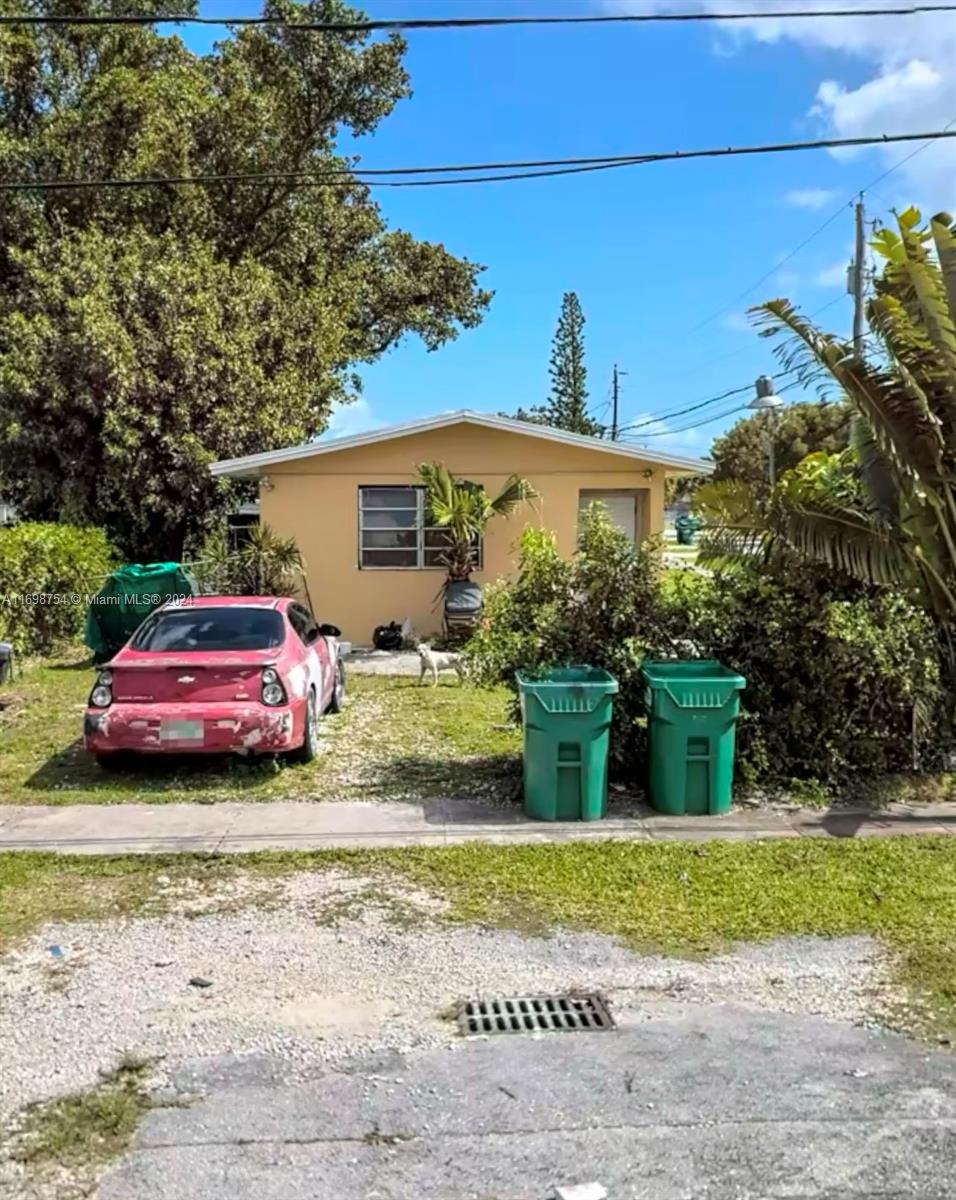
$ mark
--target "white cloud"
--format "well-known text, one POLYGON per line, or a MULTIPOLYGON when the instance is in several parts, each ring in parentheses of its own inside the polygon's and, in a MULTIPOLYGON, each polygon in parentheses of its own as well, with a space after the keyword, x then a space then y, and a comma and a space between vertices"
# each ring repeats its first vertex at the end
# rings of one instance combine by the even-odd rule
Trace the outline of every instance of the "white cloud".
POLYGON ((360 398, 350 403, 337 405, 333 408, 328 427, 322 437, 342 437, 353 436, 381 427, 386 423, 375 415, 366 399, 360 398))
MULTIPOLYGON (((907 16, 874 16, 717 22, 717 40, 724 50, 750 42, 769 43, 791 41, 810 51, 842 52, 852 63, 854 78, 859 78, 859 62, 865 63, 870 76, 860 83, 830 77, 820 81, 814 103, 808 103, 808 114, 824 136, 853 137, 944 129, 956 116, 956 13, 924 13, 907 16)), ((956 141, 943 141, 928 146, 903 165, 880 188, 881 205, 915 202, 931 212, 956 205, 956 141)), ((642 12, 693 8, 716 13, 727 7, 723 0, 604 0, 604 8, 642 12)), ((735 0, 736 11, 771 13, 791 8, 791 0, 735 0)), ((919 145, 893 144, 878 150, 887 169, 899 163, 919 145)), ((801 0, 801 9, 832 8, 832 0, 801 0)), ((894 0, 871 0, 866 7, 889 8, 898 6, 894 0)), ((854 178, 852 187, 868 182, 854 178)))
POLYGON ((822 188, 794 189, 786 194, 785 201, 792 206, 817 212, 837 199, 837 194, 834 190, 822 188))

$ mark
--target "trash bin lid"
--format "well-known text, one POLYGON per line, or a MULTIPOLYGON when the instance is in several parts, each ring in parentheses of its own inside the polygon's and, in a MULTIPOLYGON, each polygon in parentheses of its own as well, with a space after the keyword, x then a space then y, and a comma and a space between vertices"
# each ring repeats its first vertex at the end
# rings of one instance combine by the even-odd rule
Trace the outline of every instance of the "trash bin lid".
POLYGON ((534 696, 547 711, 567 713, 593 711, 604 697, 619 692, 619 684, 616 678, 604 669, 590 666, 572 666, 548 670, 538 675, 516 672, 516 679, 521 694, 534 696))
POLYGON ((701 659, 697 660, 645 660, 641 667, 642 675, 650 688, 665 691, 679 707, 693 707, 708 708, 721 707, 732 692, 746 688, 746 679, 717 661, 701 659))

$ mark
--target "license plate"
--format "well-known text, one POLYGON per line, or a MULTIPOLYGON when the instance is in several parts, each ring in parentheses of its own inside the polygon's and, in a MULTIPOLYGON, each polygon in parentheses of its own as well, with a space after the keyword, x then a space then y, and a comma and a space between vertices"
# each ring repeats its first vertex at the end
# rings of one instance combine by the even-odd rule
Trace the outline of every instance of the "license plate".
POLYGON ((166 720, 161 722, 160 729, 160 741, 183 741, 202 742, 204 738, 204 725, 202 720, 166 720))

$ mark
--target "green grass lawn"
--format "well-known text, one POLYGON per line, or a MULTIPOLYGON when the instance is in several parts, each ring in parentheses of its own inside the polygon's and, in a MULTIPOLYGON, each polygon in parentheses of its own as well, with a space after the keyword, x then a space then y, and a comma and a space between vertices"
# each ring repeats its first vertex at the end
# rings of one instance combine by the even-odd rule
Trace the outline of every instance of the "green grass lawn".
POLYGON ((103 804, 141 802, 183 802, 382 799, 475 796, 506 802, 517 794, 520 731, 508 725, 508 692, 475 689, 445 678, 436 689, 406 677, 349 676, 349 699, 344 713, 323 718, 321 755, 313 764, 302 766, 278 764, 270 760, 145 758, 128 771, 104 773, 83 749, 81 739, 82 715, 94 675, 79 651, 75 656, 31 665, 0 692, 14 703, 0 710, 0 804, 103 804))
POLYGON ((600 842, 508 847, 480 844, 395 850, 220 857, 183 855, 142 858, 86 858, 27 853, 0 854, 0 948, 49 920, 109 918, 141 912, 160 913, 173 884, 187 877, 198 886, 212 886, 243 871, 273 875, 334 865, 373 875, 398 876, 451 900, 449 920, 500 925, 539 933, 555 926, 601 931, 636 947, 683 955, 711 954, 738 941, 758 941, 777 936, 871 934, 892 952, 900 977, 929 1007, 915 1028, 956 1036, 956 837, 687 844, 600 842), (168 876, 165 889, 158 886, 157 876, 168 876))

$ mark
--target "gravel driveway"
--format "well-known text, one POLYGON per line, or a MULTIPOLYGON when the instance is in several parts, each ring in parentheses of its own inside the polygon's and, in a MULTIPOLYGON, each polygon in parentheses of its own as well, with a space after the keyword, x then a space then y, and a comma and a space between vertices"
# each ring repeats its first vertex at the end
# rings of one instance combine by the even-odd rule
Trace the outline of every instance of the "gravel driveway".
MULTIPOLYGON (((183 1167, 180 1186, 164 1157, 143 1149, 103 1190, 108 1200, 199 1200, 203 1196, 367 1199, 368 1174, 329 1167, 327 1190, 298 1191, 293 1174, 271 1191, 253 1169, 246 1184, 225 1187, 218 1150, 240 1155, 245 1133, 225 1132, 196 1181, 196 1122, 251 1101, 247 1088, 277 1089, 267 1106, 305 1104, 320 1080, 361 1079, 363 1096, 382 1056, 401 1074, 418 1071, 422 1088, 436 1071, 438 1094, 450 1084, 440 1063, 457 1061, 479 1072, 514 1071, 521 1055, 533 1056, 528 1071, 545 1071, 553 1052, 575 1055, 624 1053, 622 1038, 637 1049, 651 1039, 664 1056, 671 1036, 676 1062, 694 1046, 692 1031, 713 1012, 730 1040, 694 1091, 708 1090, 715 1120, 723 1110, 728 1074, 761 1077, 767 1106, 779 1090, 766 1069, 766 1038, 794 1039, 794 1053, 811 1054, 815 1073, 822 1069, 813 1038, 842 1045, 844 1058, 856 1046, 901 1059, 910 1075, 927 1070, 925 1104, 911 1100, 912 1117, 931 1122, 954 1116, 940 1098, 939 1072, 956 1086, 951 1057, 878 1032, 873 1013, 897 1001, 880 951, 869 939, 789 939, 695 962, 634 954, 605 937, 565 932, 546 938, 440 924, 441 901, 400 887, 331 871, 299 874, 274 883, 242 876, 211 895, 187 886, 171 898, 167 915, 46 928, 0 962, 0 1119, 8 1119, 26 1104, 93 1086, 126 1053, 159 1057, 154 1086, 181 1088, 204 1098, 195 1108, 156 1111, 147 1118, 144 1146, 164 1128, 167 1151, 183 1167), (620 1026, 619 1033, 462 1043, 447 1013, 464 995, 564 991, 578 987, 606 991, 620 1026), (751 1054, 741 1029, 763 1029, 751 1054)), ((435 1196, 445 1200, 474 1195, 475 1174, 443 1180, 428 1155, 408 1176, 382 1177, 381 1197, 435 1196)), ((495 1196, 544 1197, 544 1176, 531 1170, 527 1190, 520 1190, 521 1152, 506 1139, 499 1145, 495 1196)), ((825 1192, 679 1192, 662 1185, 652 1196, 824 1196, 825 1192)), ((641 1086, 660 1090, 662 1058, 642 1066, 641 1086)), ((20 1175, 8 1164, 0 1167, 0 1186, 19 1196, 20 1175)), ((427 1113, 410 1100, 405 1107, 411 1124, 427 1124, 427 1113)), ((593 1159, 602 1143, 583 1138, 580 1153, 593 1159)), ((855 1095, 868 1092, 867 1071, 853 1082, 855 1095)), ((581 1093, 578 1117, 591 1109, 591 1099, 581 1093)), ((565 1120, 546 1106, 541 1120, 565 1120)), ((595 1131, 607 1117, 594 1110, 595 1131)), ((884 1195, 930 1195, 903 1190, 884 1195)), ((289 1139, 299 1137, 290 1117, 289 1139)))

